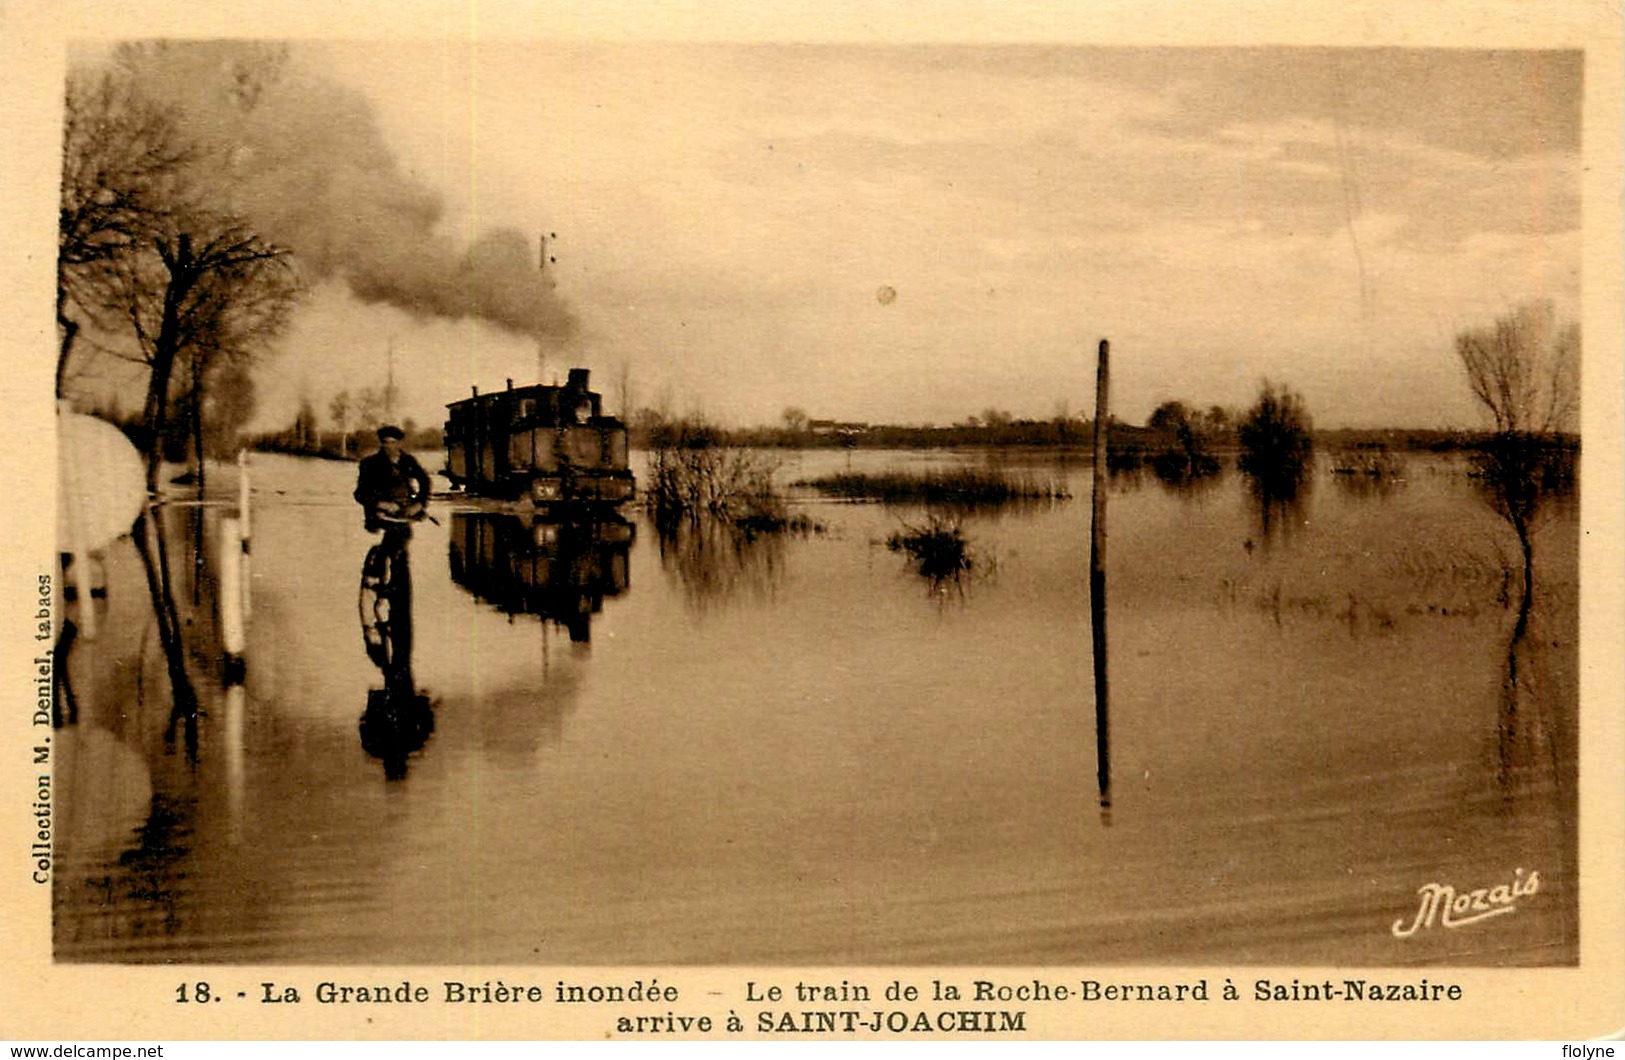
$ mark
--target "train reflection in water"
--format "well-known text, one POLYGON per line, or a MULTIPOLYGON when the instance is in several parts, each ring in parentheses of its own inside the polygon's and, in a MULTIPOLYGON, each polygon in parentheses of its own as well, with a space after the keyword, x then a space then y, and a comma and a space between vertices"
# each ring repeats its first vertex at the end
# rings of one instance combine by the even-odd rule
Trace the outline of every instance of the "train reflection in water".
POLYGON ((451 517, 449 559, 452 578, 478 598, 511 615, 530 613, 565 626, 573 643, 590 643, 590 618, 601 610, 603 599, 623 593, 629 586, 629 552, 636 533, 634 525, 618 515, 597 513, 578 520, 556 520, 512 513, 458 512, 451 517))

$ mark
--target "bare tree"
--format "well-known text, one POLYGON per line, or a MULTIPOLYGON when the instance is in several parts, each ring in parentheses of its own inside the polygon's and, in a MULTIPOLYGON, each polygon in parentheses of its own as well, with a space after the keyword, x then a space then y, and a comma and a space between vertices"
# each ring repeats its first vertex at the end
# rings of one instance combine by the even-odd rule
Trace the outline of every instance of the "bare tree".
MULTIPOLYGON (((194 441, 202 441, 206 385, 219 361, 250 358, 285 325, 300 288, 289 251, 266 240, 237 208, 231 138, 219 130, 230 122, 202 119, 178 97, 147 92, 175 81, 150 75, 150 64, 192 52, 157 45, 121 47, 107 72, 73 78, 68 91, 58 262, 58 318, 62 333, 56 382, 61 393, 74 340, 84 323, 119 342, 113 351, 148 368, 142 425, 146 445, 148 489, 155 491, 175 383, 184 384, 194 441)), ((237 65, 216 109, 227 115, 246 116, 279 69, 274 56, 237 65)))
POLYGON ((1578 409, 1578 365, 1581 341, 1577 325, 1559 323, 1551 302, 1543 301, 1522 306, 1486 327, 1458 333, 1455 346, 1474 395, 1492 418, 1495 432, 1476 457, 1480 485, 1492 507, 1510 524, 1517 538, 1523 558, 1523 593, 1513 637, 1514 646, 1521 639, 1530 613, 1533 587, 1533 529, 1546 500, 1572 483, 1572 452, 1559 435, 1571 426, 1578 409))
POLYGON ((162 459, 162 438, 169 410, 171 383, 179 356, 198 351, 194 371, 206 372, 208 359, 221 351, 246 352, 271 338, 285 323, 300 289, 287 250, 270 245, 241 223, 203 209, 172 214, 141 251, 112 258, 91 273, 98 315, 119 314, 135 336, 140 359, 150 368, 142 421, 147 448, 147 486, 155 492, 162 459))
POLYGON ((140 253, 173 205, 176 185, 192 154, 177 131, 174 114, 142 97, 126 79, 106 72, 98 76, 78 75, 69 77, 65 100, 62 180, 60 193, 56 307, 60 343, 56 373, 56 396, 64 396, 70 356, 82 325, 81 314, 94 313, 100 286, 97 275, 119 259, 140 253))
POLYGON ((1578 360, 1581 343, 1577 324, 1559 325, 1552 302, 1541 301, 1519 307, 1490 326, 1461 332, 1456 339, 1456 347, 1475 397, 1490 414, 1497 434, 1547 435, 1567 428, 1578 410, 1578 360))

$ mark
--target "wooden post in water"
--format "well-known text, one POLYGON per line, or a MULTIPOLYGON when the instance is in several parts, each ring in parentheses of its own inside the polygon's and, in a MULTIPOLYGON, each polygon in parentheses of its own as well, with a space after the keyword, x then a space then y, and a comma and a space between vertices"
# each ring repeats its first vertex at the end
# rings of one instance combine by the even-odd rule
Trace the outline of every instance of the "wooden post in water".
POLYGON ((1099 342, 1094 437, 1090 563, 1090 600, 1097 738, 1097 776, 1102 810, 1110 808, 1110 779, 1106 616, 1106 482, 1108 473, 1109 381, 1109 344, 1105 338, 1099 342))

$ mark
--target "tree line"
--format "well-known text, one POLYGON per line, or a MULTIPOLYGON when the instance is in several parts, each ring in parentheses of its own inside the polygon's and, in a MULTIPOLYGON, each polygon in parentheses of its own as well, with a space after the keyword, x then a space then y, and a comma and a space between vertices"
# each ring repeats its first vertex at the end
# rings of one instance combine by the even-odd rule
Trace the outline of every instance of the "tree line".
POLYGON ((326 421, 320 420, 311 399, 302 399, 292 422, 279 429, 261 432, 245 438, 247 446, 256 450, 335 459, 350 459, 367 451, 374 443, 376 429, 389 421, 404 430, 406 446, 416 449, 437 449, 443 445, 443 431, 439 425, 419 426, 411 416, 397 421, 392 414, 394 400, 387 387, 368 387, 354 392, 345 388, 328 401, 326 421))

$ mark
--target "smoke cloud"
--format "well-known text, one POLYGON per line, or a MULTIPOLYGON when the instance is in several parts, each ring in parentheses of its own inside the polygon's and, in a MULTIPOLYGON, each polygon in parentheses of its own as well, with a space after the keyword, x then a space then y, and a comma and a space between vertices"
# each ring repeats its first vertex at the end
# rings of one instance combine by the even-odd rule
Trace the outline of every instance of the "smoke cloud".
POLYGON ((443 196, 407 175, 385 141, 369 100, 302 64, 287 47, 246 42, 166 42, 121 48, 116 61, 149 95, 173 106, 187 135, 206 147, 201 179, 258 227, 265 238, 292 249, 306 275, 318 280, 341 278, 359 301, 391 305, 422 318, 478 319, 519 334, 552 341, 573 336, 577 321, 539 265, 536 238, 513 228, 486 231, 467 246, 459 246, 444 229, 443 196))

